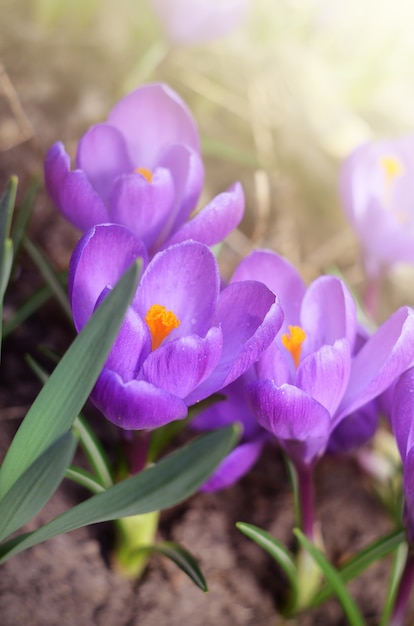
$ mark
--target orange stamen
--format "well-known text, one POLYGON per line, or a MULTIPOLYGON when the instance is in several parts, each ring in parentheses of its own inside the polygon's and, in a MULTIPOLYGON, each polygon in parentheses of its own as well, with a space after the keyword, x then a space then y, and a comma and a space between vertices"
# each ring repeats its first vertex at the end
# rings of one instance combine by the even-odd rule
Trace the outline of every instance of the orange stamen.
POLYGON ((164 306, 157 304, 150 306, 150 309, 146 312, 145 320, 150 330, 152 338, 152 351, 159 347, 162 342, 170 333, 174 329, 180 325, 180 321, 172 311, 168 311, 164 306))
POLYGON ((140 174, 146 179, 148 183, 152 183, 153 178, 153 174, 152 173, 149 169, 145 168, 137 168, 136 167, 135 172, 140 174))
POLYGON ((291 353, 295 366, 296 368, 299 365, 303 341, 306 339, 306 333, 301 327, 297 326, 289 326, 289 333, 282 334, 281 340, 284 347, 291 353))

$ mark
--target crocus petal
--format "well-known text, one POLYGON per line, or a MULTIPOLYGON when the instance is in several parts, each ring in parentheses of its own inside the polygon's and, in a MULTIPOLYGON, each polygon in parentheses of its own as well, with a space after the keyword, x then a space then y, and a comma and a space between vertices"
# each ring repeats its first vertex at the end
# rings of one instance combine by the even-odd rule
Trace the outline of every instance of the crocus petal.
POLYGON ((134 171, 134 162, 129 158, 124 137, 117 129, 107 124, 99 124, 90 128, 80 141, 78 146, 77 157, 77 167, 83 171, 95 190, 96 190, 107 205, 108 203, 112 185, 115 179, 122 174, 134 171))
POLYGON ((271 343, 282 325, 283 319, 283 312, 277 297, 262 283, 254 281, 244 281, 233 283, 223 290, 219 299, 216 316, 217 321, 221 324, 224 340, 223 355, 220 367, 221 371, 227 373, 222 384, 226 385, 237 378, 256 362, 262 353, 271 343))
POLYGON ((187 396, 211 374, 219 361, 222 349, 222 331, 218 328, 211 328, 204 339, 195 335, 182 337, 171 342, 167 342, 151 353, 145 361, 139 373, 139 377, 146 380, 155 386, 161 388, 178 397, 183 398, 187 396))
POLYGON ((216 197, 202 210, 192 219, 184 224, 168 241, 169 244, 192 239, 210 246, 222 241, 231 231, 238 226, 243 216, 245 202, 242 188, 240 183, 235 183, 227 192, 220 194, 216 197))
POLYGON ((165 245, 164 247, 171 244, 164 241, 185 223, 191 213, 195 210, 202 191, 204 180, 204 167, 202 159, 197 151, 184 144, 169 144, 162 152, 157 163, 158 167, 164 168, 169 170, 174 181, 175 195, 174 204, 157 241, 157 246, 165 245))
POLYGON ((205 381, 187 400, 193 403, 205 398, 235 380, 257 361, 260 355, 269 345, 280 328, 283 318, 283 313, 275 295, 262 284, 255 281, 245 281, 229 285, 221 292, 214 323, 222 327, 224 341, 222 355, 219 364, 210 378, 205 381))
POLYGON ((343 418, 332 432, 329 441, 327 451, 332 454, 346 454, 358 448, 372 439, 377 429, 379 412, 376 401, 371 401, 350 415, 343 418))
POLYGON ((113 346, 105 364, 106 369, 118 372, 124 383, 136 377, 138 370, 142 364, 143 360, 147 357, 151 350, 151 339, 148 327, 132 308, 129 307, 113 346))
POLYGON ((357 328, 355 303, 345 284, 337 278, 332 276, 321 276, 312 283, 307 290, 302 302, 301 319, 301 325, 308 335, 303 345, 304 353, 309 354, 324 345, 333 345, 337 339, 347 338, 352 350, 355 340, 357 328))
POLYGON ((105 368, 95 386, 91 396, 94 403, 110 421, 121 428, 137 430, 158 428, 174 420, 186 418, 187 413, 187 406, 181 399, 144 381, 138 381, 134 380, 124 383, 118 374, 105 368))
POLYGON ((290 362, 291 358, 284 347, 280 346, 280 342, 277 338, 263 353, 258 361, 255 365, 255 369, 257 373, 258 378, 272 379, 277 387, 285 383, 290 383, 294 381, 295 373, 293 363, 290 362))
POLYGON ((331 422, 329 413, 321 404, 301 390, 292 385, 285 384, 280 387, 276 387, 271 380, 259 380, 246 385, 246 392, 253 411, 260 425, 273 434, 285 448, 294 461, 298 463, 309 464, 316 460, 325 450, 329 437, 331 422))
POLYGON ((163 169, 156 169, 153 175, 152 181, 148 182, 144 177, 136 173, 121 176, 116 180, 111 193, 109 216, 111 222, 124 225, 139 238, 142 239, 148 249, 152 246, 158 234, 172 207, 174 200, 174 187, 170 171, 163 169))
POLYGON ((414 361, 414 311, 408 307, 402 307, 389 318, 364 345, 353 360, 349 385, 339 409, 337 419, 349 414, 386 390, 414 361))
POLYGON ((242 427, 242 436, 243 440, 250 440, 257 437, 262 430, 258 424, 246 400, 245 393, 245 387, 246 383, 256 379, 252 367, 247 372, 238 378, 232 383, 220 391, 219 397, 218 401, 199 413, 195 418, 191 420, 191 428, 198 431, 210 430, 223 427, 238 422, 242 427))
POLYGON ((251 469, 258 459, 262 451, 265 442, 264 438, 260 440, 244 443, 237 446, 224 459, 213 474, 201 488, 200 491, 209 492, 217 491, 231 486, 236 482, 251 469))
POLYGON ((327 345, 323 346, 303 359, 298 368, 295 384, 325 407, 332 417, 335 412, 343 396, 348 384, 351 367, 351 353, 349 343, 346 339, 336 341, 333 346, 327 345))
POLYGON ((137 258, 142 258, 145 266, 146 262, 146 252, 143 243, 139 240, 123 226, 106 224, 97 226, 86 232, 76 247, 71 259, 69 270, 68 286, 75 326, 78 331, 83 327, 92 314, 97 300, 105 288, 114 286, 124 273, 137 258))
POLYGON ((269 250, 255 250, 242 260, 236 269, 232 277, 231 282, 250 280, 256 280, 262 282, 277 295, 283 310, 285 318, 284 320, 283 329, 289 325, 298 325, 300 322, 300 308, 306 289, 305 284, 295 268, 285 259, 277 254, 269 250))
POLYGON ((414 448, 411 447, 407 452, 403 466, 403 490, 405 498, 404 517, 404 522, 406 527, 407 539, 411 545, 414 540, 414 478, 414 448))
POLYGON ((411 368, 404 372, 395 385, 393 392, 391 415, 391 420, 393 432, 403 461, 404 461, 408 449, 414 447, 414 368, 411 368))
POLYGON ((152 305, 157 304, 161 305, 172 311, 180 321, 180 325, 169 335, 168 340, 172 340, 178 337, 195 334, 203 337, 212 325, 215 310, 219 291, 219 275, 216 260, 210 250, 205 246, 196 242, 185 242, 170 247, 154 256, 140 282, 137 292, 137 304, 138 311, 143 318, 152 305))
POLYGON ((168 36, 174 41, 184 44, 203 42, 227 35, 240 24, 247 14, 248 0, 220 0, 220 2, 212 0, 149 0, 168 36))
POLYGON ((147 168, 151 170, 157 165, 160 154, 160 148, 164 148, 168 144, 184 143, 199 153, 200 149, 199 134, 191 112, 181 98, 165 84, 157 83, 142 86, 122 99, 113 109, 108 118, 108 123, 117 128, 126 139, 129 157, 135 168, 147 168))
POLYGON ((83 172, 79 170, 70 171, 70 159, 65 150, 62 143, 58 142, 49 149, 46 158, 44 168, 46 188, 56 207, 72 224, 81 230, 86 230, 99 223, 105 223, 108 219, 107 210, 102 200, 90 183, 83 172))

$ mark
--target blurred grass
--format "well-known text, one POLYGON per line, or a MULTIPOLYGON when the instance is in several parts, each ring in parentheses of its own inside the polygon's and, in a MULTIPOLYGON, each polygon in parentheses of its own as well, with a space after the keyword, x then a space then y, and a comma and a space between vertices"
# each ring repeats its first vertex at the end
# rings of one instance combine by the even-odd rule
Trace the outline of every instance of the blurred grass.
MULTIPOLYGON (((410 33, 414 9, 410 0, 381 1, 337 0, 253 0, 248 21, 228 38, 186 48, 167 43, 145 0, 66 1, 58 3, 48 0, 3 0, 0 34, 0 58, 23 111, 33 129, 40 169, 42 155, 52 141, 63 138, 73 155, 79 135, 92 123, 103 119, 118 98, 142 81, 165 80, 181 94, 193 111, 201 131, 207 171, 203 202, 226 188, 236 179, 243 182, 247 199, 247 214, 239 230, 230 236, 221 256, 227 273, 252 246, 269 246, 287 256, 310 279, 332 266, 337 267, 357 291, 363 280, 355 239, 341 212, 336 187, 338 163, 355 145, 369 138, 408 132, 414 127, 414 39, 410 33)), ((6 93, 2 102, 9 105, 9 115, 14 116, 6 93)))

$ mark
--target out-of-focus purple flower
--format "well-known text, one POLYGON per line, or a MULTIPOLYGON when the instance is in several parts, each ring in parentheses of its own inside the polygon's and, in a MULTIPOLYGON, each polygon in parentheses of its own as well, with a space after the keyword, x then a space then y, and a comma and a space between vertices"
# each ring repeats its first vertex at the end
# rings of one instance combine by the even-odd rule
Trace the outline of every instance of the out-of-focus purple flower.
POLYGON ((403 468, 403 489, 405 497, 405 504, 404 508, 405 522, 408 539, 410 543, 414 543, 414 368, 410 368, 402 375, 394 387, 393 400, 391 412, 391 420, 393 432, 395 436, 402 460, 403 468))
POLYGON ((363 252, 366 271, 371 278, 377 277, 391 266, 401 262, 414 263, 414 206, 413 202, 414 188, 412 173, 414 169, 414 135, 393 140, 381 141, 366 143, 355 150, 343 163, 340 178, 340 193, 345 211, 359 238, 363 252))
POLYGON ((172 41, 183 44, 201 43, 225 36, 238 27, 247 15, 248 5, 248 0, 148 0, 155 12, 167 35, 172 41))
POLYGON ((192 219, 187 221, 197 204, 203 184, 204 170, 200 154, 200 144, 198 130, 190 111, 178 95, 165 84, 148 84, 139 88, 122 99, 111 112, 106 122, 92 126, 79 142, 76 159, 76 169, 71 170, 70 159, 61 142, 54 144, 48 151, 45 162, 45 180, 48 191, 56 207, 70 222, 83 231, 102 223, 122 224, 143 241, 150 254, 171 244, 191 238, 212 245, 222 240, 242 219, 244 208, 243 193, 240 184, 235 184, 226 192, 219 195, 192 219))
POLYGON ((245 384, 255 378, 252 367, 247 372, 219 392, 224 398, 201 412, 191 423, 191 427, 199 431, 207 431, 237 423, 242 427, 241 441, 221 463, 201 489, 203 491, 216 491, 231 486, 250 470, 258 459, 269 435, 257 422, 247 402, 245 391, 245 384))
POLYGON ((86 232, 72 255, 69 276, 69 291, 75 326, 78 331, 83 327, 97 306, 135 258, 143 258, 144 270, 135 295, 114 345, 91 396, 94 402, 111 421, 125 429, 139 429, 154 428, 186 416, 188 406, 207 397, 235 380, 251 366, 272 341, 282 323, 283 313, 275 295, 261 283, 254 281, 234 282, 220 292, 220 278, 216 260, 207 246, 198 242, 188 241, 174 245, 160 252, 147 264, 145 245, 124 227, 117 225, 99 225, 86 232))
POLYGON ((331 434, 344 418, 359 410, 390 386, 414 360, 414 311, 404 306, 384 323, 355 355, 354 350, 358 330, 354 302, 344 283, 336 277, 324 276, 317 279, 306 289, 295 269, 285 260, 270 251, 253 252, 240 264, 233 277, 237 281, 251 279, 260 280, 279 296, 285 315, 283 327, 270 347, 263 353, 255 367, 258 379, 248 384, 246 389, 254 413, 260 424, 274 435, 297 466, 310 467, 325 451, 331 434))

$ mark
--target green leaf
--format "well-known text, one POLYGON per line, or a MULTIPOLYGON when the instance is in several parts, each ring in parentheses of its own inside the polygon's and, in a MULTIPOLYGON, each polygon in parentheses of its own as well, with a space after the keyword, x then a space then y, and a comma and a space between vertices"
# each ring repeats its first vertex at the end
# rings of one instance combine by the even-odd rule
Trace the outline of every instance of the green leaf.
POLYGON ((4 264, 5 262, 5 248, 6 242, 9 238, 11 222, 15 202, 17 187, 17 177, 12 177, 4 192, 0 195, 0 298, 2 299, 8 280, 8 276, 5 270, 4 264))
POLYGON ((399 545, 394 555, 392 569, 388 586, 387 593, 379 626, 385 626, 389 625, 395 602, 398 592, 400 580, 407 560, 408 550, 408 545, 404 542, 399 545))
POLYGON ((37 175, 31 182, 23 200, 19 205, 11 232, 11 237, 13 242, 13 246, 16 256, 18 252, 27 229, 28 223, 32 213, 36 196, 40 185, 40 179, 37 175))
POLYGON ((85 453, 99 483, 105 488, 111 487, 113 483, 113 479, 109 463, 107 456, 100 442, 86 420, 79 414, 74 423, 74 427, 79 437, 80 443, 85 453))
POLYGON ((91 474, 87 471, 82 468, 72 466, 67 469, 65 473, 65 477, 80 485, 94 494, 99 493, 105 491, 105 489, 99 481, 91 474))
POLYGON ((13 245, 9 235, 17 188, 17 178, 13 177, 0 197, 0 343, 1 345, 2 331, 3 305, 4 294, 9 280, 13 257, 13 245))
POLYGON ((50 288, 65 314, 72 323, 72 313, 66 291, 61 284, 57 272, 52 267, 47 259, 41 252, 28 238, 24 238, 23 243, 25 249, 40 272, 46 283, 50 288))
POLYGON ((274 537, 269 533, 256 526, 242 522, 237 522, 236 527, 244 534, 251 539, 267 552, 280 566, 286 575, 291 587, 291 596, 289 604, 294 604, 297 596, 297 569, 293 558, 289 551, 274 537))
POLYGON ((126 309, 134 294, 139 270, 139 263, 135 262, 100 306, 75 340, 51 375, 47 383, 41 390, 22 423, 9 448, 0 471, 0 494, 2 498, 19 477, 40 454, 59 437, 69 430, 87 399, 101 371, 123 319, 126 309))
MULTIPOLYGON (((377 540, 362 550, 338 569, 338 572, 343 582, 346 583, 355 578, 373 563, 383 558, 398 548, 401 543, 405 541, 405 534, 403 529, 397 529, 391 533, 377 540)), ((333 590, 331 586, 327 585, 317 593, 312 601, 311 606, 318 606, 327 600, 333 594, 333 590)))
POLYGON ((3 336, 6 337, 19 327, 23 322, 42 306, 52 297, 52 293, 49 287, 45 286, 30 296, 23 304, 18 307, 13 316, 4 323, 3 332, 3 336))
MULTIPOLYGON (((73 470, 67 472, 67 477, 82 485, 95 493, 102 491, 113 484, 113 480, 107 456, 101 444, 84 418, 79 414, 75 420, 73 425, 82 447, 95 474, 95 477, 89 473, 79 469, 77 473, 74 467, 73 470)), ((27 355, 26 359, 31 368, 43 384, 46 384, 49 376, 45 370, 31 357, 27 355)))
POLYGON ((303 549, 310 555, 319 567, 324 575, 331 585, 343 608, 345 614, 351 626, 364 626, 364 621, 360 612, 356 604, 345 587, 340 575, 327 560, 323 553, 314 546, 298 528, 293 531, 303 549))
POLYGON ((41 454, 28 468, 13 485, 0 503, 0 541, 20 528, 40 511, 56 490, 63 478, 66 469, 72 460, 75 450, 77 441, 73 434, 69 432, 62 436, 41 454))
POLYGON ((155 553, 159 553, 173 561, 202 591, 206 592, 208 591, 207 584, 197 561, 193 555, 179 544, 172 542, 162 542, 149 546, 145 546, 134 551, 138 554, 142 553, 143 554, 151 555, 155 553))
POLYGON ((184 500, 194 493, 207 479, 225 456, 229 453, 235 443, 239 429, 234 426, 209 433, 199 438, 163 459, 158 463, 96 495, 67 511, 36 531, 29 533, 0 546, 0 563, 13 555, 59 534, 71 531, 87 525, 160 510, 174 505, 184 500))

